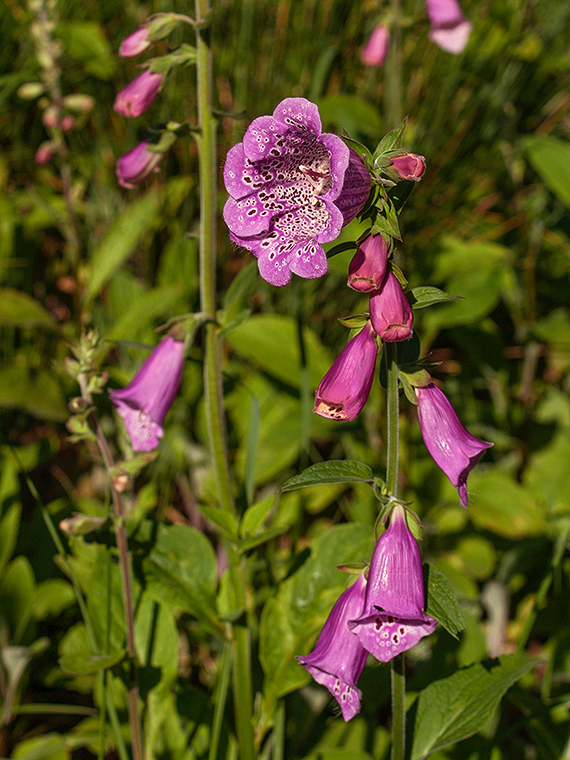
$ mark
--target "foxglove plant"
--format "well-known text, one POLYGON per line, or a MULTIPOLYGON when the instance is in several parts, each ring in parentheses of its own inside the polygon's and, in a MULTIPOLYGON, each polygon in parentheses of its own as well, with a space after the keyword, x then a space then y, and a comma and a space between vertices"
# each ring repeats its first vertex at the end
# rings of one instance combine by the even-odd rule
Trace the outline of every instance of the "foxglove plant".
POLYGON ((384 342, 398 342, 407 340, 412 336, 413 316, 412 309, 400 283, 391 270, 389 270, 382 286, 371 294, 370 301, 370 317, 374 330, 384 342))
POLYGON ((453 54, 460 54, 466 46, 472 29, 472 24, 465 17, 457 0, 426 0, 426 8, 431 27, 430 26, 429 38, 443 50, 453 54))
POLYGON ((387 54, 390 42, 390 30, 383 24, 377 24, 366 43, 360 52, 360 57, 361 61, 365 66, 374 67, 378 67, 383 64, 387 54))
POLYGON ((184 364, 184 342, 168 336, 157 346, 141 367, 129 385, 123 389, 110 391, 109 395, 118 412, 123 419, 134 451, 149 452, 158 447, 160 438, 164 436, 163 421, 174 400, 181 382, 184 364))
POLYGON ((158 152, 149 150, 150 140, 144 140, 131 150, 119 158, 116 165, 116 174, 120 185, 126 188, 133 188, 141 183, 151 174, 159 171, 159 166, 166 154, 163 152, 158 152))
POLYGON ((433 382, 425 386, 416 388, 418 418, 423 439, 432 458, 457 489, 462 507, 468 507, 467 476, 477 463, 486 449, 494 445, 472 436, 462 424, 445 394, 433 382))
POLYGON ((328 265, 322 244, 335 240, 343 227, 362 210, 370 192, 370 178, 361 158, 336 135, 323 132, 317 105, 303 98, 287 98, 276 107, 272 116, 260 116, 249 125, 242 142, 231 148, 227 155, 224 172, 224 182, 230 197, 225 205, 223 215, 230 232, 230 240, 256 255, 261 276, 273 285, 282 286, 289 282, 292 272, 303 278, 318 278, 327 273, 328 265))
POLYGON ((387 237, 381 234, 369 235, 360 242, 349 266, 348 286, 359 292, 366 293, 377 290, 382 286, 386 276, 390 246, 387 237))
POLYGON ((364 602, 367 583, 363 572, 357 581, 341 595, 333 607, 318 638, 315 648, 309 655, 296 657, 299 663, 305 667, 317 683, 324 685, 335 698, 340 706, 344 720, 348 721, 360 711, 361 692, 356 686, 367 659, 368 652, 361 644, 357 636, 349 630, 348 622, 354 615, 360 615, 364 602))
POLYGON ((134 118, 139 116, 150 108, 163 83, 164 78, 163 74, 154 73, 147 69, 145 71, 129 83, 117 94, 114 105, 114 110, 126 117, 134 118))

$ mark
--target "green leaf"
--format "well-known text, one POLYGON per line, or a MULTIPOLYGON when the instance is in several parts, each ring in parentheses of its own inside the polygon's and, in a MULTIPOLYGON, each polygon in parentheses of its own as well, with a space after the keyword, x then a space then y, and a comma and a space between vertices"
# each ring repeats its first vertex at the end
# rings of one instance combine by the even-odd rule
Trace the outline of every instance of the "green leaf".
POLYGON ((86 299, 90 300, 97 296, 107 281, 115 271, 131 254, 142 236, 156 224, 159 207, 159 194, 152 189, 141 198, 133 202, 120 214, 94 252, 91 263, 92 273, 89 279, 86 291, 86 299))
POLYGON ((478 663, 431 684, 420 693, 417 703, 412 709, 413 721, 413 742, 410 760, 421 760, 437 750, 466 738, 485 727, 507 689, 541 661, 523 654, 514 654, 478 663))
POLYGON ((275 503, 275 495, 270 495, 264 499, 250 506, 243 515, 240 526, 240 534, 242 538, 246 538, 255 535, 265 522, 275 503))
POLYGON ((58 36, 64 40, 66 53, 84 66, 87 72, 102 80, 110 80, 114 76, 116 68, 116 58, 113 53, 103 30, 97 22, 91 21, 75 21, 60 24, 58 28, 58 36))
POLYGON ((259 442, 260 422, 260 406, 257 398, 252 394, 247 439, 244 482, 247 501, 248 505, 252 503, 255 483, 255 475, 257 454, 259 442))
POLYGON ((281 535, 289 530, 289 526, 282 525, 270 528, 255 535, 241 540, 237 542, 237 548, 241 551, 247 551, 253 548, 281 535))
POLYGON ((244 308, 249 307, 251 295, 257 280, 258 272, 257 263, 253 261, 242 269, 232 281, 223 299, 223 309, 225 310, 227 319, 232 319, 244 308))
POLYGON ((530 162, 545 184, 566 206, 570 209, 570 143, 551 136, 530 136, 525 138, 523 143, 530 162))
POLYGON ((339 321, 346 327, 352 330, 359 330, 365 326, 369 319, 369 314, 360 313, 362 314, 351 315, 347 317, 343 318, 339 318, 339 321))
POLYGON ((373 159, 374 163, 383 154, 390 150, 400 147, 401 141, 407 125, 407 117, 396 126, 381 139, 376 148, 373 155, 373 159))
POLYGON ((4 568, 10 559, 15 548, 20 523, 21 509, 20 503, 14 502, 6 511, 0 522, 0 578, 3 577, 3 572, 4 568))
POLYGON ((459 300, 463 297, 451 294, 450 294, 438 288, 430 286, 419 286, 411 290, 411 304, 413 308, 418 309, 429 307, 437 303, 459 300))
POLYGON ((389 198, 379 205, 379 209, 374 218, 374 223, 371 229, 371 234, 375 235, 384 232, 401 241, 401 236, 397 214, 394 205, 389 198))
POLYGON ((229 540, 235 540, 238 536, 238 523, 236 517, 231 513, 225 511, 218 507, 215 507, 199 504, 197 506, 202 513, 212 524, 216 526, 224 537, 229 540))
POLYGON ((470 476, 469 490, 470 494, 469 512, 472 521, 478 528, 491 531, 512 539, 518 539, 531 535, 540 535, 547 525, 546 512, 543 505, 536 500, 531 493, 518 483, 506 473, 496 470, 482 474, 474 471, 470 476))
POLYGON ((35 581, 32 567, 25 555, 19 555, 9 563, 3 572, 0 581, 0 617, 8 627, 9 640, 14 644, 19 644, 30 616, 35 588, 35 581))
POLYGON ((373 483, 373 472, 369 466, 357 461, 347 460, 330 460, 312 465, 299 474, 287 480, 280 488, 281 492, 289 491, 308 486, 324 483, 351 482, 360 482, 373 483))
POLYGON ((64 672, 74 675, 85 675, 95 673, 108 668, 112 667, 122 660, 125 655, 125 650, 119 650, 102 655, 96 654, 89 650, 82 650, 62 657, 59 662, 60 666, 64 672))
POLYGON ((41 370, 33 372, 26 367, 17 365, 0 366, 0 407, 13 407, 21 409, 38 418, 63 422, 70 415, 59 384, 54 376, 48 372, 41 370))
POLYGON ((344 128, 350 134, 358 133, 372 137, 378 134, 381 128, 381 119, 378 109, 368 103, 356 95, 335 94, 319 99, 317 103, 321 117, 323 126, 331 124, 339 129, 344 128))
POLYGON ((9 288, 0 288, 0 324, 12 326, 25 327, 41 327, 53 330, 57 330, 58 326, 56 322, 38 301, 25 293, 9 288))
POLYGON ((432 565, 424 565, 424 585, 426 589, 427 602, 425 612, 434 618, 453 636, 458 639, 457 634, 465 628, 465 621, 455 593, 447 578, 432 565))

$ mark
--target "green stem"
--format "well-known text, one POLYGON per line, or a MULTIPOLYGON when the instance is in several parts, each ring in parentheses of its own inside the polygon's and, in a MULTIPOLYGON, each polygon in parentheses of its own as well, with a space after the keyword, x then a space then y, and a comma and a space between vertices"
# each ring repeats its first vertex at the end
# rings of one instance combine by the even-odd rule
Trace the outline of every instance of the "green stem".
MULTIPOLYGON (((388 494, 397 499, 398 483, 399 437, 399 407, 398 366, 397 361, 398 343, 385 343, 384 347, 387 370, 387 463, 386 480, 388 494)), ((392 719, 392 760, 404 760, 405 742, 405 670, 404 655, 400 654, 391 661, 392 719)))
POLYGON ((217 760, 220 737, 228 690, 231 671, 231 654, 229 644, 225 643, 223 653, 221 659, 217 686, 214 705, 214 711, 208 751, 208 760, 217 760))
POLYGON ((400 654, 391 661, 391 679, 392 701, 392 751, 391 760, 404 760, 405 752, 405 721, 406 717, 405 708, 405 666, 404 655, 400 654))
MULTIPOLYGON (((195 0, 197 29, 196 37, 198 121, 200 129, 196 137, 198 146, 200 174, 200 281, 201 309, 206 316, 204 376, 204 388, 209 441, 214 470, 219 506, 225 511, 235 513, 230 476, 223 410, 221 347, 216 322, 216 183, 217 177, 216 122, 212 114, 212 56, 210 42, 210 30, 206 22, 210 12, 210 0, 195 0)), ((250 634, 245 614, 246 580, 242 557, 229 547, 232 582, 238 607, 244 610, 244 620, 233 623, 231 627, 234 707, 237 734, 241 760, 254 760, 255 754, 252 716, 253 704, 251 674, 251 649, 250 634)))

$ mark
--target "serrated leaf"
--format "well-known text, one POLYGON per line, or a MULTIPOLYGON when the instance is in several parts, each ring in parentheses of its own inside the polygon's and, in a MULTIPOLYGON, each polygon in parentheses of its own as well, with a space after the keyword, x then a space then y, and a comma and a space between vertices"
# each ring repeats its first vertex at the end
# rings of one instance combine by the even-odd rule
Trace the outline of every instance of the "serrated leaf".
POLYGON ((280 488, 281 492, 289 491, 308 486, 324 483, 351 482, 361 482, 372 483, 374 475, 370 467, 360 462, 352 460, 329 461, 317 463, 309 467, 301 473, 287 480, 280 488))
POLYGON ((422 760, 437 750, 467 738, 485 727, 507 689, 532 668, 539 664, 540 660, 523 654, 515 654, 477 663, 431 684, 420 693, 418 700, 410 712, 410 727, 413 740, 410 760, 422 760))
POLYGON ((444 291, 438 288, 430 286, 420 286, 410 290, 412 297, 411 304, 414 309, 426 308, 437 303, 453 301, 461 299, 464 297, 447 293, 444 291))
POLYGON ((407 125, 407 117, 383 137, 378 144, 373 154, 373 162, 375 163, 377 158, 388 151, 399 147, 407 125))
POLYGON ((231 513, 216 507, 211 507, 199 504, 197 506, 202 513, 211 523, 217 527, 225 538, 230 540, 234 540, 238 538, 238 523, 236 517, 231 513))
POLYGON ((447 578, 432 565, 424 565, 424 583, 427 598, 426 613, 437 620, 450 634, 456 638, 458 633, 465 628, 465 621, 455 593, 447 578))

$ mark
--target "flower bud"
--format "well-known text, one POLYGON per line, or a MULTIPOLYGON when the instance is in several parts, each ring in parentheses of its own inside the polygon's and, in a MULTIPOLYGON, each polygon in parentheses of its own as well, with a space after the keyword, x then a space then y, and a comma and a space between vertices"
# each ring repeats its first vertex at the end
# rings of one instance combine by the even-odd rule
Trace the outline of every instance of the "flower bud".
POLYGON ((40 166, 44 165, 50 161, 53 157, 55 153, 55 149, 53 141, 43 141, 40 145, 36 151, 35 158, 36 164, 40 166))
POLYGON ((382 24, 378 24, 373 31, 365 46, 361 49, 360 56, 361 61, 364 65, 372 67, 378 67, 383 64, 388 51, 390 40, 390 33, 388 28, 382 24))
POLYGON ((61 120, 61 128, 64 132, 68 132, 72 130, 75 125, 75 121, 74 117, 70 115, 65 115, 61 120))
POLYGON ((141 183, 151 174, 159 171, 159 164, 165 158, 165 153, 152 151, 148 150, 149 141, 145 140, 139 144, 133 149, 119 158, 116 165, 116 173, 120 185, 127 188, 132 188, 141 183))
POLYGON ((119 113, 127 117, 137 117, 146 111, 152 104, 157 94, 161 87, 164 77, 162 74, 153 73, 146 69, 143 73, 133 80, 127 85, 117 94, 114 105, 114 109, 119 113))
POLYGON ((373 293, 370 299, 370 317, 373 328, 382 340, 386 342, 397 342, 408 340, 412 335, 413 315, 411 307, 400 283, 390 269, 381 288, 373 293))
POLYGON ((137 56, 146 50, 151 44, 148 40, 149 31, 147 27, 141 27, 122 40, 119 50, 119 55, 123 57, 133 57, 137 56))
POLYGON ((429 38, 444 51, 454 54, 458 54, 462 52, 467 44, 472 27, 472 25, 464 16, 457 0, 426 0, 426 8, 431 27, 429 34, 429 38))
POLYGON ((95 104, 95 99, 89 95, 81 93, 74 93, 63 97, 63 106, 67 109, 79 113, 87 113, 91 111, 95 104))
POLYGON ((389 244, 382 234, 368 236, 365 240, 360 243, 355 254, 350 262, 349 269, 348 286, 359 292, 370 292, 380 288, 385 278, 389 251, 389 244))
POLYGON ((396 179, 405 180, 419 181, 422 177, 426 169, 425 158, 421 156, 411 153, 405 153, 405 155, 395 156, 390 159, 390 164, 392 171, 396 176, 396 179))
POLYGON ((353 420, 362 409, 368 398, 374 377, 374 373, 378 349, 375 334, 369 321, 362 330, 347 343, 321 382, 317 390, 314 411, 321 416, 336 420, 353 420))

